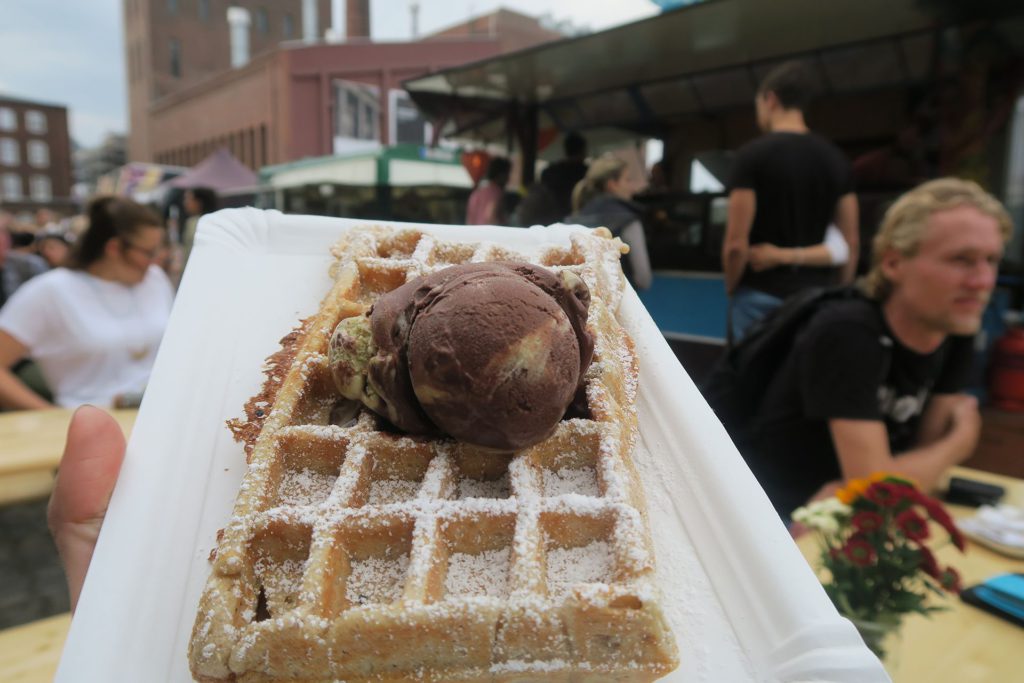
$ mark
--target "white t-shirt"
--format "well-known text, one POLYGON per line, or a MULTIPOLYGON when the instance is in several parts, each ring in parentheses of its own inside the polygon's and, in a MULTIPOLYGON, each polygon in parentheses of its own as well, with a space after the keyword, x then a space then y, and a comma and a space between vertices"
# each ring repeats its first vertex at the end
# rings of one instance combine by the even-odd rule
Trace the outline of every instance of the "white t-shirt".
POLYGON ((86 403, 110 407, 117 395, 139 393, 144 390, 171 310, 173 289, 165 273, 151 264, 142 283, 131 286, 98 278, 85 272, 59 268, 34 278, 18 289, 0 310, 0 328, 25 345, 36 362, 60 406, 73 407, 86 403))

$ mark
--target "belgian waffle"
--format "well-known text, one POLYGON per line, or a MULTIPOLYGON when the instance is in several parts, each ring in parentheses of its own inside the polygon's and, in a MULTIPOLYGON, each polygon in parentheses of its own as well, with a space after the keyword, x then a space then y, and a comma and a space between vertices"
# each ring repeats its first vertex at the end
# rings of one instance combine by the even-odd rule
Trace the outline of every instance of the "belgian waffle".
POLYGON ((249 464, 229 523, 220 536, 192 634, 189 653, 192 673, 200 681, 651 681, 677 667, 676 643, 660 608, 643 490, 630 458, 637 438, 637 363, 633 345, 614 317, 624 286, 618 259, 623 245, 604 231, 573 234, 570 245, 548 247, 531 258, 496 245, 445 242, 417 231, 372 227, 350 230, 335 248, 334 285, 317 314, 284 340, 282 350, 270 359, 263 391, 246 405, 246 417, 231 424, 246 446, 249 464), (339 319, 364 313, 379 296, 420 275, 457 263, 525 259, 555 270, 571 269, 589 285, 592 299, 588 322, 596 337, 594 361, 585 376, 586 415, 564 419, 547 441, 503 457, 457 441, 398 435, 379 418, 337 397, 327 363, 327 343, 339 319))

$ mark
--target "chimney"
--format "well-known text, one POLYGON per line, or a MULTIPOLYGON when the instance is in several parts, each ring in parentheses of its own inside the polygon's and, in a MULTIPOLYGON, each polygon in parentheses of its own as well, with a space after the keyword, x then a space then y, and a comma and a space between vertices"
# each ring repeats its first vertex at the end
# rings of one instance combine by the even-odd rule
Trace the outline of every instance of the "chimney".
POLYGON ((361 38, 366 39, 370 38, 370 21, 369 0, 347 0, 346 5, 346 34, 348 39, 357 38, 361 38))
POLYGON ((232 68, 238 68, 248 63, 250 55, 249 38, 249 31, 251 23, 250 13, 247 9, 235 6, 227 8, 227 18, 229 25, 229 33, 231 57, 231 64, 232 68))
POLYGON ((411 16, 411 38, 416 41, 419 37, 419 23, 418 21, 420 5, 418 0, 412 0, 409 5, 411 16))
POLYGON ((304 42, 317 42, 319 33, 318 26, 318 4, 317 0, 303 0, 302 7, 303 35, 304 42))

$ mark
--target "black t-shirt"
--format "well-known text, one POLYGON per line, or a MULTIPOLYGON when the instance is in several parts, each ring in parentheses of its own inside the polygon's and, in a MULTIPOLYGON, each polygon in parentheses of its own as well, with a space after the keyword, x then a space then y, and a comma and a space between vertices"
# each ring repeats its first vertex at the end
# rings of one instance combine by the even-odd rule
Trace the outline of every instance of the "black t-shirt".
POLYGON ((572 195, 575 185, 584 178, 588 169, 587 164, 581 160, 563 159, 552 164, 541 174, 541 181, 553 194, 561 218, 568 216, 572 211, 572 195))
POLYGON ((935 352, 922 355, 902 345, 890 331, 877 303, 866 300, 838 301, 819 312, 798 335, 792 350, 766 391, 752 425, 750 443, 740 445, 746 461, 784 519, 826 483, 842 476, 828 426, 829 419, 884 420, 893 455, 914 448, 920 419, 930 395, 961 392, 968 382, 973 360, 972 337, 949 337, 935 352))
MULTIPOLYGON (((751 244, 767 242, 783 247, 804 247, 822 243, 829 222, 833 220, 838 199, 853 190, 850 162, 834 144, 814 133, 777 132, 767 134, 747 144, 738 151, 732 172, 730 189, 753 189, 756 195, 756 209, 749 240, 751 244)), ((838 277, 838 268, 783 266, 760 272, 745 270, 740 284, 783 298, 804 287, 833 285, 838 277)))

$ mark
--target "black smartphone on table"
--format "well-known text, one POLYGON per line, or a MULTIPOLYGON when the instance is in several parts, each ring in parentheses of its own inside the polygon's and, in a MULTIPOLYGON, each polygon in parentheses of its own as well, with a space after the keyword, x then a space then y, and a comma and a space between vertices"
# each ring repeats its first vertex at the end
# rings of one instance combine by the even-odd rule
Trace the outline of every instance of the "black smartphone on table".
POLYGON ((997 485, 967 478, 954 476, 950 480, 944 498, 947 503, 975 507, 983 505, 995 505, 1005 496, 1005 488, 997 485))

